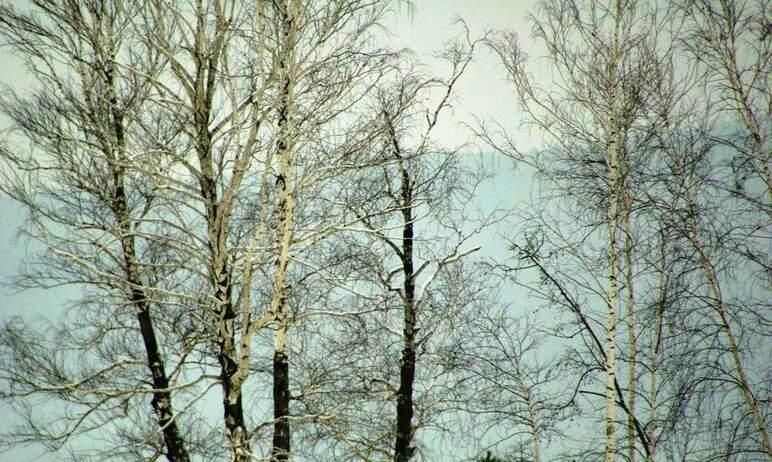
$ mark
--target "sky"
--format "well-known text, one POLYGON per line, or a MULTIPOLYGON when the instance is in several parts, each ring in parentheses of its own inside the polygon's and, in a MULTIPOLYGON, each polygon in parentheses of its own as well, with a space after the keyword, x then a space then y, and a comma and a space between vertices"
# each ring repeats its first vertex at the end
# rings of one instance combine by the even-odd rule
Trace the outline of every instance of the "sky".
MULTIPOLYGON (((413 8, 406 7, 386 20, 384 25, 391 31, 390 45, 395 48, 408 48, 413 50, 418 61, 425 63, 429 72, 443 76, 446 71, 432 55, 441 49, 444 43, 463 31, 456 20, 463 19, 469 28, 473 39, 498 30, 510 30, 516 32, 525 51, 531 56, 540 56, 543 52, 530 38, 531 27, 526 16, 536 8, 536 0, 412 0, 413 8)), ((511 86, 507 81, 505 70, 493 53, 481 46, 473 63, 459 83, 453 109, 443 117, 435 133, 437 141, 448 146, 458 145, 471 140, 471 134, 462 123, 474 123, 474 117, 501 124, 516 141, 520 150, 526 151, 537 146, 541 141, 538 134, 521 127, 521 112, 511 86)), ((67 292, 62 290, 17 292, 12 285, 0 286, 0 322, 18 315, 30 320, 41 316, 55 318, 62 310, 62 303, 67 297, 67 292)), ((0 193, 0 280, 7 282, 17 271, 31 249, 25 241, 15 237, 17 230, 23 223, 23 213, 12 201, 0 193)), ((499 176, 482 190, 480 201, 491 203, 502 203, 513 206, 530 201, 532 186, 530 175, 521 169, 515 173, 507 160, 500 160, 499 176)), ((0 47, 0 85, 23 90, 27 74, 19 59, 8 54, 8 50, 0 47)), ((19 450, 0 455, 1 460, 53 462, 57 458, 19 450)), ((484 248, 500 248, 501 244, 488 236, 482 243, 484 248)), ((4 136, 7 123, 0 116, 0 142, 4 136)), ((8 0, 4 2, 23 7, 28 0, 8 0)), ((0 431, 12 421, 0 417, 0 431)), ((541 79, 540 84, 549 86, 549 79, 541 79)))
MULTIPOLYGON (((391 43, 395 48, 411 48, 419 60, 426 63, 430 71, 441 73, 447 69, 436 67, 432 54, 441 49, 444 42, 455 37, 463 29, 455 22, 461 17, 469 28, 473 39, 496 30, 507 29, 516 31, 527 48, 530 28, 526 17, 535 2, 530 0, 415 0, 414 8, 408 11, 405 7, 385 24, 392 32, 391 43)), ((466 121, 471 123, 475 117, 496 121, 518 136, 524 150, 537 144, 531 134, 519 128, 517 106, 511 86, 507 82, 504 70, 490 50, 481 49, 472 65, 459 83, 458 92, 452 111, 441 122, 437 130, 437 141, 452 146, 469 141, 471 135, 461 124, 466 121)), ((25 240, 16 237, 18 228, 23 224, 24 213, 9 198, 0 193, 0 279, 7 284, 0 286, 0 319, 6 320, 18 315, 30 321, 39 317, 55 318, 61 310, 63 300, 67 298, 67 292, 62 290, 18 292, 12 285, 8 285, 9 280, 18 270, 30 248, 25 240)), ((9 54, 7 49, 0 48, 0 85, 23 90, 26 78, 24 66, 18 58, 9 54)), ((497 202, 517 201, 526 193, 524 183, 517 190, 511 176, 505 175, 482 193, 497 202)), ((15 450, 3 455, 3 460, 32 460, 48 462, 56 459, 36 451, 15 450)), ((0 138, 5 132, 8 123, 0 117, 0 138)), ((27 0, 11 0, 11 5, 23 7, 27 0)), ((502 162, 502 172, 507 173, 510 168, 508 162, 502 162)), ((0 428, 11 423, 5 419, 0 422, 0 428)))

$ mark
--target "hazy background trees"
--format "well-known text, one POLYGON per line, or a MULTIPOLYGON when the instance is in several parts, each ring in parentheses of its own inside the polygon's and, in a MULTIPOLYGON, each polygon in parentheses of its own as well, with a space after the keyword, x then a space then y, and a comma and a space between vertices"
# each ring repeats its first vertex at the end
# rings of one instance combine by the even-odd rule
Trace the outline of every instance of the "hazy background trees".
MULTIPOLYGON (((521 152, 517 141, 484 125, 479 130, 485 142, 519 162, 535 167, 547 185, 543 200, 557 199, 551 208, 531 211, 517 247, 519 259, 540 273, 548 289, 535 290, 539 295, 577 315, 580 327, 556 326, 557 334, 573 345, 566 359, 578 373, 577 396, 597 415, 601 392, 589 388, 596 371, 605 370, 606 461, 625 453, 627 461, 642 456, 650 460, 679 453, 681 458, 754 459, 768 457, 767 386, 748 378, 748 371, 769 370, 763 366, 746 366, 756 354, 767 355, 755 342, 769 341, 767 303, 757 304, 756 289, 769 293, 769 275, 740 270, 740 259, 729 255, 747 252, 747 244, 769 257, 758 237, 769 236, 770 222, 763 210, 763 160, 754 169, 749 152, 761 153, 753 115, 769 95, 756 84, 768 76, 768 42, 751 31, 751 23, 762 20, 763 2, 686 3, 676 6, 651 2, 586 2, 546 1, 534 17, 535 33, 546 45, 557 90, 533 77, 526 56, 515 35, 502 35, 491 43, 507 69, 528 119, 544 134, 549 146, 543 151, 521 152), (734 329, 749 324, 763 328, 744 327, 745 348, 737 345, 734 329), (727 172, 738 172, 741 162, 753 171, 733 181, 727 172), (736 278, 741 272, 758 282, 751 290, 736 278), (710 50, 705 54, 694 45, 699 36, 710 50), (715 435, 731 419, 732 434, 715 435), (724 285, 734 301, 724 306, 724 285), (734 213, 759 221, 752 226, 734 213), (731 44, 748 39, 748 48, 731 44), (755 203, 754 211, 743 202, 755 203)), ((594 460, 590 447, 572 456, 594 460)))
POLYGON ((2 190, 28 214, 22 232, 38 251, 12 281, 18 288, 76 287, 69 310, 46 321, 5 319, 0 340, 0 399, 16 420, 2 431, 5 447, 42 443, 57 456, 80 460, 599 460, 769 460, 770 300, 769 6, 766 1, 658 2, 553 0, 532 5, 533 42, 524 30, 472 31, 466 27, 425 61, 392 45, 384 25, 424 8, 400 2, 88 0, 67 3, 39 0, 0 10, 1 41, 29 63, 30 88, 3 93, 2 190), (490 108, 464 115, 465 80, 479 79, 482 66, 510 82, 490 108), (529 131, 514 129, 512 120, 524 120, 529 131))

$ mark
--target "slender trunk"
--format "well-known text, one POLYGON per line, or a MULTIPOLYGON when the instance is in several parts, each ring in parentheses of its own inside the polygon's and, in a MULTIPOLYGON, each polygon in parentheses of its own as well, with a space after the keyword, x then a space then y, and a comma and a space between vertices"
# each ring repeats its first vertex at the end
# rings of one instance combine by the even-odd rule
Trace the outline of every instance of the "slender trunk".
POLYGON ((713 302, 712 307, 720 319, 720 325, 728 343, 728 348, 734 364, 737 381, 742 395, 748 407, 758 431, 764 451, 772 458, 772 449, 765 420, 753 393, 742 362, 734 333, 728 318, 726 308, 721 293, 719 282, 714 268, 709 258, 705 253, 702 243, 699 238, 695 221, 695 208, 693 199, 688 197, 689 208, 687 236, 698 256, 710 293, 713 302))
POLYGON ((220 378, 223 389, 223 413, 226 432, 232 460, 236 462, 245 462, 249 460, 250 447, 249 442, 249 435, 245 423, 241 387, 236 382, 238 371, 238 360, 235 343, 234 330, 234 323, 236 315, 231 298, 231 286, 228 276, 230 269, 224 265, 218 273, 223 277, 216 281, 215 294, 215 315, 217 319, 217 332, 218 360, 220 367, 220 378))
POLYGON ((129 283, 132 287, 131 292, 131 299, 137 310, 137 317, 147 356, 147 364, 152 376, 154 390, 152 396, 151 404, 159 422, 159 426, 162 432, 166 449, 166 455, 170 462, 188 461, 189 457, 174 414, 168 378, 166 374, 163 358, 158 345, 154 327, 150 313, 150 308, 144 291, 141 287, 133 253, 133 242, 127 242, 131 239, 124 239, 124 245, 132 249, 125 253, 125 259, 129 283))
POLYGON ((530 427, 530 432, 533 455, 533 462, 541 462, 541 453, 539 439, 539 433, 537 413, 533 400, 531 389, 525 384, 523 372, 520 365, 520 358, 516 356, 512 360, 515 371, 517 383, 522 393, 527 408, 528 416, 528 423, 530 427))
POLYGON ((279 7, 283 38, 279 65, 280 87, 278 114, 277 177, 275 186, 276 190, 276 238, 277 254, 274 268, 273 295, 271 303, 271 311, 275 325, 274 338, 273 380, 274 422, 273 443, 271 455, 273 461, 287 461, 291 450, 290 421, 289 365, 287 351, 286 277, 286 272, 289 260, 289 249, 291 244, 294 224, 294 203, 291 183, 292 179, 292 161, 294 146, 295 128, 293 122, 294 100, 294 74, 293 52, 295 36, 297 5, 294 0, 288 0, 279 7))
MULTIPOLYGON (((770 168, 770 153, 764 131, 758 122, 759 116, 751 104, 750 89, 743 83, 742 78, 744 71, 740 68, 737 52, 742 46, 738 46, 736 33, 739 26, 735 13, 731 10, 731 1, 720 1, 722 23, 719 27, 722 29, 721 38, 726 42, 717 44, 719 54, 721 58, 728 84, 729 91, 734 94, 729 98, 735 103, 735 107, 749 135, 755 146, 755 151, 750 160, 754 167, 760 169, 758 173, 765 183, 767 195, 767 206, 772 205, 772 172, 770 168)), ((769 117, 772 106, 768 106, 766 117, 769 117)))
POLYGON ((740 356, 735 336, 730 323, 727 317, 726 309, 722 300, 718 287, 718 282, 712 267, 703 253, 698 251, 703 264, 703 268, 705 273, 714 302, 713 307, 720 319, 722 328, 729 344, 728 347, 733 360, 737 376, 736 378, 740 386, 741 393, 749 408, 760 436, 763 447, 767 454, 772 458, 772 449, 767 428, 765 422, 764 417, 752 392, 748 378, 740 356))
MULTIPOLYGON (((195 65, 191 97, 192 118, 196 135, 195 143, 200 169, 199 184, 201 198, 205 208, 205 214, 209 257, 208 270, 213 292, 212 311, 215 318, 216 343, 218 350, 217 358, 220 366, 220 377, 223 394, 223 414, 227 441, 233 462, 247 462, 250 457, 249 433, 246 427, 244 415, 238 352, 236 347, 235 326, 237 311, 234 305, 232 292, 231 270, 228 258, 227 238, 231 206, 220 198, 217 186, 218 175, 214 166, 212 136, 209 126, 218 74, 218 70, 227 25, 221 11, 216 11, 215 32, 212 42, 207 41, 207 23, 203 3, 199 0, 196 4, 196 24, 194 48, 192 52, 195 65)), ((181 80, 188 78, 186 74, 179 74, 181 80)))
POLYGON ((657 401, 657 376, 659 368, 659 362, 665 306, 667 301, 667 292, 665 271, 666 259, 666 246, 665 233, 662 233, 660 248, 660 271, 659 288, 660 292, 656 308, 654 338, 651 347, 651 354, 649 394, 650 420, 647 432, 647 442, 648 446, 647 457, 647 462, 653 462, 655 457, 655 437, 657 413, 658 402, 657 401))
POLYGON ((210 276, 214 292, 213 312, 216 319, 216 344, 218 348, 217 360, 220 366, 220 378, 223 390, 223 413, 227 439, 233 461, 242 462, 249 460, 249 436, 245 423, 238 365, 238 354, 236 346, 235 331, 236 310, 232 298, 232 286, 230 278, 231 269, 228 264, 225 240, 227 221, 224 217, 225 212, 220 209, 211 161, 208 133, 204 126, 200 139, 202 166, 202 195, 206 203, 208 240, 210 256, 210 276))
POLYGON ((605 462, 613 462, 615 453, 615 444, 614 433, 616 404, 615 403, 615 359, 616 347, 615 343, 617 318, 616 310, 618 295, 618 284, 617 265, 618 255, 616 240, 618 223, 617 210, 618 201, 615 189, 617 165, 615 143, 611 143, 609 148, 612 189, 610 197, 610 204, 608 213, 609 239, 607 306, 606 333, 606 362, 605 366, 606 378, 605 398, 606 410, 606 423, 605 462))
POLYGON ((223 413, 227 439, 233 462, 244 462, 249 460, 250 448, 248 431, 245 424, 235 333, 236 310, 234 306, 232 294, 231 269, 228 263, 226 238, 228 225, 228 211, 223 209, 217 190, 214 170, 212 166, 211 141, 208 129, 208 104, 205 110, 196 113, 196 122, 199 128, 198 151, 202 175, 200 181, 202 197, 205 203, 210 263, 209 271, 214 293, 213 310, 216 320, 216 342, 218 349, 217 357, 220 367, 220 378, 223 390, 223 413))
POLYGON ((288 418, 289 414, 289 369, 288 358, 285 351, 286 347, 286 328, 279 326, 275 334, 275 347, 273 365, 274 383, 273 388, 274 410, 274 417, 275 421, 274 425, 272 459, 276 461, 284 461, 288 460, 291 447, 290 434, 290 427, 288 418))
POLYGON ((609 205, 608 210, 609 246, 606 332, 606 362, 605 367, 606 377, 605 400, 606 411, 605 440, 605 462, 613 462, 616 449, 614 430, 616 405, 615 400, 615 387, 616 381, 615 370, 617 309, 618 299, 618 281, 617 266, 618 260, 617 237, 619 219, 620 183, 620 161, 619 156, 622 140, 618 110, 619 102, 619 80, 617 68, 620 57, 621 39, 622 1, 617 0, 613 43, 608 60, 608 77, 609 85, 608 106, 610 113, 607 130, 607 158, 609 173, 609 205))
POLYGON ((275 261, 273 286, 274 290, 271 305, 271 312, 275 326, 274 335, 273 384, 274 414, 274 428, 272 456, 274 460, 287 460, 290 452, 289 394, 289 368, 287 352, 287 331, 288 325, 286 309, 286 271, 289 260, 289 249, 292 237, 293 217, 293 202, 292 193, 288 184, 291 178, 291 142, 280 141, 278 165, 278 177, 276 183, 278 226, 277 240, 278 254, 275 261))
POLYGON ((403 287, 403 348, 400 361, 400 383, 397 395, 394 462, 407 462, 413 455, 415 449, 412 445, 413 433, 413 386, 415 378, 416 354, 415 345, 416 327, 415 285, 415 271, 413 254, 414 238, 413 205, 413 183, 403 157, 391 119, 388 113, 384 112, 390 133, 394 154, 398 162, 401 177, 400 194, 400 203, 402 219, 402 242, 401 249, 398 253, 401 260, 404 280, 403 287))
POLYGON ((531 434, 533 453, 533 462, 541 462, 540 447, 536 415, 535 411, 529 391, 527 395, 527 399, 529 408, 529 418, 531 429, 531 434))
POLYGON ((413 243, 414 233, 412 211, 412 183, 405 166, 400 163, 402 172, 401 198, 402 202, 403 229, 402 244, 402 266, 404 277, 404 296, 403 305, 404 311, 403 348, 400 366, 400 383, 397 400, 396 435, 395 445, 394 462, 406 462, 412 457, 414 449, 411 444, 413 436, 412 422, 413 412, 413 385, 415 377, 415 364, 416 360, 415 343, 415 328, 416 324, 415 301, 415 288, 413 250, 413 243))
POLYGON ((628 462, 635 462, 636 450, 635 452, 636 437, 634 417, 636 401, 636 379, 635 375, 637 362, 637 342, 635 330, 635 297, 633 277, 633 265, 632 261, 633 245, 631 218, 631 208, 630 197, 626 189, 626 185, 623 185, 622 197, 623 207, 623 218, 625 237, 625 283, 627 291, 627 307, 626 311, 627 317, 628 343, 628 393, 627 404, 628 408, 627 421, 628 453, 628 462))
POLYGON ((114 190, 112 208, 117 220, 130 298, 136 310, 136 314, 147 358, 147 365, 152 377, 153 389, 151 405, 158 420, 159 429, 163 435, 167 459, 171 462, 189 461, 189 456, 175 418, 168 378, 162 354, 158 344, 145 287, 141 279, 136 252, 136 246, 129 213, 125 188, 124 158, 125 140, 123 117, 118 107, 115 85, 113 63, 108 63, 105 73, 107 93, 112 119, 112 133, 115 143, 115 149, 109 157, 109 161, 113 174, 113 182, 114 190))
POLYGON ((152 377, 153 389, 151 404, 158 419, 159 427, 163 435, 167 458, 172 462, 183 461, 188 461, 189 457, 174 414, 168 378, 165 371, 164 361, 158 344, 154 326, 150 312, 150 307, 137 265, 134 239, 130 234, 123 187, 118 187, 116 191, 116 211, 118 215, 127 281, 130 287, 130 297, 135 309, 147 357, 147 365, 152 377))

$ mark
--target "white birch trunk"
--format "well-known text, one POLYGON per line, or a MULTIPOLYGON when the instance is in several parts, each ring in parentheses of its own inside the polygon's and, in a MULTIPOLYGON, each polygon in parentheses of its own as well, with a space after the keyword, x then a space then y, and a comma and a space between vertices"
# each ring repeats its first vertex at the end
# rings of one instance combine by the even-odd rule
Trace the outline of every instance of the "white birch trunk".
POLYGON ((728 348, 733 361, 737 380, 741 394, 748 407, 758 431, 764 451, 772 458, 772 448, 764 416, 753 393, 739 352, 735 334, 729 321, 715 269, 704 249, 703 245, 697 233, 697 225, 695 221, 695 203, 693 198, 689 195, 688 199, 689 213, 687 236, 698 256, 708 287, 712 301, 712 307, 720 319, 720 326, 728 342, 728 348))
POLYGON ((609 173, 609 206, 607 215, 609 232, 608 282, 607 293, 606 346, 606 377, 605 400, 606 414, 605 437, 605 462, 613 462, 616 450, 615 435, 615 382, 616 336, 618 293, 618 273, 617 269, 618 257, 617 237, 619 220, 620 182, 619 162, 621 146, 620 122, 618 118, 619 79, 617 68, 620 57, 622 2, 617 0, 613 42, 607 62, 609 83, 607 105, 610 115, 606 129, 607 143, 607 158, 609 173))

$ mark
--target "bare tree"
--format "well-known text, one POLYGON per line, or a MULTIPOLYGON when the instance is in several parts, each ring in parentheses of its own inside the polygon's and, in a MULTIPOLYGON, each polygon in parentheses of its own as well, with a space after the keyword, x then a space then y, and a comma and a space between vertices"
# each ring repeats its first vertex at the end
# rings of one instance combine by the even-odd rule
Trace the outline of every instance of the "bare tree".
POLYGON ((745 1, 723 0, 716 2, 697 0, 676 3, 685 17, 685 30, 683 38, 683 45, 699 66, 709 88, 714 91, 713 100, 709 103, 717 114, 725 113, 724 122, 737 123, 739 130, 731 129, 723 133, 711 133, 736 153, 733 165, 738 183, 742 184, 741 192, 748 187, 745 197, 768 214, 772 196, 771 150, 769 143, 772 102, 769 86, 770 62, 770 31, 769 2, 765 0, 745 1), (766 199, 757 197, 759 189, 766 195, 766 199), (760 179, 761 189, 756 185, 760 179))
MULTIPOLYGON (((593 287, 593 297, 600 297, 606 308, 602 366, 605 372, 605 460, 612 461, 617 450, 616 433, 616 407, 624 401, 628 419, 629 459, 635 456, 635 441, 641 434, 635 430, 635 384, 636 342, 632 269, 635 242, 631 225, 632 201, 632 183, 636 166, 643 163, 642 155, 658 123, 657 119, 649 117, 647 101, 657 84, 653 77, 660 75, 660 59, 651 43, 653 31, 657 29, 656 16, 644 23, 645 12, 631 2, 619 1, 586 4, 570 1, 556 1, 543 4, 540 17, 534 19, 535 34, 546 45, 553 71, 557 73, 561 92, 548 91, 538 86, 525 67, 525 57, 514 35, 504 35, 490 43, 504 63, 530 121, 546 134, 552 147, 535 157, 521 156, 512 142, 502 144, 491 139, 490 132, 482 132, 484 139, 517 159, 534 165, 555 188, 558 193, 574 199, 579 209, 592 213, 588 224, 596 233, 602 230, 607 247, 597 257, 579 250, 588 264, 604 254, 607 261, 603 270, 606 281, 603 296, 593 287), (617 331, 619 327, 620 287, 627 293, 628 369, 627 398, 617 397, 617 331)), ((600 282, 599 276, 590 286, 600 282)))
MULTIPOLYGON (((715 151, 720 145, 700 134, 700 139, 689 138, 685 129, 677 136, 687 141, 672 142, 665 152, 670 173, 666 178, 669 183, 668 189, 673 195, 668 199, 655 202, 664 215, 663 220, 687 250, 684 258, 699 277, 694 282, 693 293, 698 294, 692 302, 694 309, 710 310, 713 314, 699 324, 707 337, 713 339, 711 347, 720 346, 712 353, 718 355, 713 364, 727 364, 714 371, 703 371, 705 381, 714 383, 713 396, 729 401, 735 392, 739 393, 758 436, 757 443, 763 452, 769 454, 769 440, 763 404, 766 400, 764 387, 754 386, 745 362, 753 358, 753 349, 744 350, 739 339, 752 342, 756 336, 768 337, 768 333, 754 329, 752 323, 769 324, 764 313, 764 302, 759 305, 753 298, 752 292, 741 292, 733 297, 728 296, 728 286, 736 284, 729 270, 742 262, 733 251, 746 237, 742 217, 748 211, 730 197, 723 196, 722 191, 726 191, 720 158, 716 158, 715 151), (723 216, 736 216, 737 220, 719 221, 712 215, 720 209, 723 216), (720 385, 727 376, 730 390, 722 391, 720 385)), ((735 425, 741 425, 745 418, 735 418, 735 425)), ((762 377, 769 372, 762 367, 758 371, 762 377)), ((730 444, 726 457, 732 457, 733 450, 730 444)), ((711 406, 707 400, 704 405, 711 406)))
MULTIPOLYGON (((662 209, 662 219, 689 252, 687 258, 702 277, 705 298, 694 306, 711 306, 721 335, 715 339, 721 346, 720 355, 728 354, 733 372, 719 372, 731 376, 730 383, 735 383, 757 432, 760 447, 769 455, 770 445, 763 403, 766 390, 754 384, 748 373, 768 374, 768 368, 745 366, 753 357, 754 348, 742 347, 769 335, 752 327, 769 325, 764 312, 769 307, 748 284, 735 293, 733 271, 740 271, 761 287, 769 286, 768 252, 764 250, 769 237, 769 130, 770 92, 766 83, 769 73, 769 52, 767 2, 721 2, 681 2, 676 5, 683 18, 683 30, 680 43, 694 63, 694 75, 705 89, 682 112, 690 114, 667 128, 660 144, 664 149, 665 176, 672 185, 661 189, 661 198, 652 202, 662 209), (706 225, 720 205, 721 214, 711 226, 706 225)), ((712 395, 730 399, 734 393, 709 380, 716 388, 712 395)), ((735 424, 742 425, 743 419, 734 419, 735 424)), ((727 444, 728 454, 732 454, 731 444, 727 444)))
POLYGON ((160 96, 157 107, 178 125, 178 137, 164 143, 180 174, 173 178, 166 197, 174 210, 187 212, 170 214, 167 226, 188 231, 192 249, 180 248, 190 265, 190 272, 207 276, 200 284, 211 289, 201 304, 203 317, 213 328, 214 354, 220 366, 226 434, 233 455, 238 461, 257 456, 249 441, 265 426, 261 422, 252 429, 244 412, 244 388, 261 355, 255 335, 266 328, 273 332, 272 364, 273 442, 269 451, 273 460, 286 460, 290 453, 290 389, 288 331, 300 318, 289 314, 301 308, 287 306, 302 290, 304 265, 299 265, 299 283, 290 269, 294 254, 300 262, 309 245, 334 228, 325 209, 314 209, 304 201, 323 206, 321 201, 310 200, 307 194, 343 171, 358 138, 328 147, 329 156, 311 156, 311 144, 334 126, 345 126, 343 115, 356 106, 394 56, 369 45, 370 32, 387 9, 388 2, 301 3, 296 1, 258 3, 249 7, 233 1, 196 2, 185 9, 159 0, 134 27, 151 29, 145 45, 169 57, 168 74, 153 82, 160 96), (177 9, 178 15, 163 14, 177 9))
MULTIPOLYGON (((548 440, 565 436, 557 425, 573 413, 569 396, 559 387, 555 387, 554 379, 562 375, 559 356, 545 348, 549 336, 547 327, 541 326, 526 306, 517 307, 501 305, 501 309, 484 311, 470 321, 474 331, 461 346, 457 358, 460 368, 469 374, 469 386, 474 392, 464 403, 464 411, 474 416, 476 425, 484 429, 475 431, 479 438, 490 442, 485 449, 495 448, 499 454, 510 454, 513 460, 530 460, 537 462, 544 460, 543 447, 548 440)), ((524 268, 498 267, 508 275, 524 268)), ((499 282, 499 278, 489 273, 487 277, 499 282)), ((493 303, 495 299, 487 299, 487 303, 493 303)))
MULTIPOLYGON (((430 136, 442 110, 448 107, 454 86, 472 59, 475 43, 467 39, 467 43, 460 43, 446 52, 447 59, 453 68, 447 81, 439 83, 443 93, 439 102, 433 110, 427 109, 426 124, 414 148, 406 148, 402 133, 410 122, 411 113, 417 97, 426 86, 435 83, 431 81, 399 85, 394 94, 385 94, 382 108, 388 143, 386 154, 389 158, 383 170, 386 191, 391 202, 387 207, 402 215, 398 228, 402 235, 395 238, 368 224, 396 255, 400 263, 399 267, 402 274, 402 287, 399 291, 403 315, 402 336, 403 347, 400 360, 399 385, 396 391, 396 415, 394 457, 394 462, 405 462, 412 457, 415 449, 412 443, 416 426, 413 420, 415 410, 414 388, 418 347, 429 339, 428 334, 419 335, 419 314, 427 296, 430 286, 444 267, 475 250, 461 248, 466 239, 457 228, 453 234, 459 234, 459 240, 450 253, 434 262, 427 260, 418 265, 416 259, 416 222, 426 201, 434 208, 439 208, 440 202, 451 197, 452 189, 444 191, 436 188, 458 188, 451 182, 446 185, 442 181, 452 181, 447 176, 453 159, 440 160, 434 169, 426 159, 430 151, 430 136), (421 275, 425 271, 433 271, 426 276, 421 275)), ((391 288, 392 274, 381 276, 391 288)), ((403 82, 410 82, 407 75, 403 82)))
POLYGON ((131 169, 138 144, 138 121, 150 95, 148 80, 125 72, 123 65, 143 70, 149 77, 159 73, 164 57, 131 53, 134 43, 127 24, 136 9, 121 9, 117 2, 96 1, 68 3, 41 0, 32 3, 32 11, 20 11, 4 4, 0 9, 0 35, 25 59, 37 86, 29 98, 10 94, 2 102, 3 113, 10 118, 19 135, 16 143, 3 149, 3 190, 25 207, 29 215, 27 235, 45 247, 39 259, 18 281, 23 287, 82 286, 85 294, 76 304, 76 315, 92 324, 84 324, 76 317, 64 317, 62 325, 51 329, 54 337, 38 334, 14 320, 3 326, 3 398, 24 400, 45 397, 65 404, 59 425, 39 424, 37 414, 25 411, 30 431, 8 435, 8 443, 42 441, 55 450, 79 434, 93 434, 105 423, 128 447, 104 447, 103 457, 120 457, 133 451, 151 458, 163 455, 174 461, 190 460, 185 439, 191 437, 172 402, 172 392, 184 386, 179 373, 188 351, 170 345, 180 341, 181 329, 162 333, 177 310, 156 294, 164 290, 165 256, 163 237, 155 235, 151 222, 156 207, 153 185, 131 169), (138 434, 118 434, 121 420, 155 420, 153 430, 138 434), (128 409, 145 400, 149 396, 154 418, 128 409), (141 339, 144 351, 115 335, 124 329, 132 339, 141 339), (22 141, 29 143, 32 149, 23 148, 22 141))
POLYGON ((434 421, 449 375, 438 358, 464 303, 449 295, 453 290, 452 278, 460 277, 455 270, 463 257, 477 249, 468 242, 483 224, 465 226, 461 223, 473 205, 474 189, 482 177, 474 178, 468 171, 460 150, 447 150, 436 146, 432 133, 441 116, 451 105, 455 85, 471 61, 475 43, 463 36, 441 56, 451 67, 448 79, 426 78, 408 65, 388 75, 394 82, 381 87, 374 96, 372 124, 377 127, 376 136, 361 161, 363 166, 345 177, 348 184, 342 197, 349 225, 328 239, 339 258, 347 264, 324 269, 325 279, 338 287, 341 303, 351 307, 348 315, 330 321, 353 333, 344 340, 331 337, 322 348, 329 357, 336 357, 346 368, 328 376, 327 392, 308 395, 308 407, 341 409, 336 420, 324 430, 350 455, 367 461, 374 457, 408 461, 417 452, 416 431, 434 421), (446 293, 450 297, 447 304, 439 302, 446 293), (424 103, 424 98, 435 101, 433 105, 424 103))
POLYGON ((228 447, 233 460, 248 460, 250 456, 249 431, 244 413, 242 389, 248 371, 240 361, 248 358, 249 343, 238 343, 236 318, 243 315, 247 333, 266 320, 249 320, 250 292, 236 293, 235 285, 240 275, 233 268, 244 256, 233 250, 243 246, 243 233, 232 235, 232 223, 241 204, 239 198, 255 152, 260 147, 260 128, 268 110, 262 97, 273 82, 263 63, 265 37, 260 36, 262 29, 260 3, 253 9, 243 8, 236 2, 196 2, 176 5, 159 0, 147 2, 142 14, 134 19, 133 26, 149 53, 160 54, 168 61, 164 74, 152 80, 156 101, 155 111, 171 122, 175 134, 173 138, 152 139, 173 164, 166 169, 155 172, 170 212, 162 221, 163 226, 181 231, 181 238, 189 242, 177 248, 190 273, 201 279, 199 283, 190 285, 182 290, 209 288, 199 300, 200 318, 211 325, 210 338, 215 348, 214 356, 219 364, 219 382, 222 388, 223 419, 228 447), (256 63, 243 80, 236 79, 239 62, 233 64, 231 56, 239 46, 255 54, 256 63), (236 30, 253 30, 250 26, 256 27, 256 35, 238 36, 236 30))
MULTIPOLYGON (((357 108, 390 66, 395 54, 389 50, 372 47, 369 43, 373 29, 386 10, 387 2, 346 2, 332 5, 310 4, 291 0, 275 5, 277 40, 276 54, 278 86, 276 109, 275 187, 271 238, 274 242, 274 263, 269 313, 272 317, 274 351, 273 391, 274 405, 273 460, 288 460, 291 451, 290 438, 291 401, 288 336, 289 330, 303 318, 299 313, 312 310, 287 306, 290 302, 313 305, 297 296, 319 268, 304 257, 315 250, 310 247, 336 229, 346 225, 345 218, 332 213, 337 207, 335 198, 344 192, 339 188, 347 171, 359 165, 352 158, 373 135, 372 127, 363 127, 356 118, 348 122, 346 113, 357 108), (331 134, 330 130, 340 126, 362 131, 361 135, 344 137, 337 145, 321 138, 331 134), (312 199, 321 190, 334 195, 327 203, 312 199), (297 279, 291 282, 288 271, 292 261, 299 265, 297 279), (320 157, 315 149, 320 146, 327 155, 320 157), (308 204, 317 205, 314 211, 308 204)), ((329 260, 322 256, 322 266, 329 265, 329 260)))

